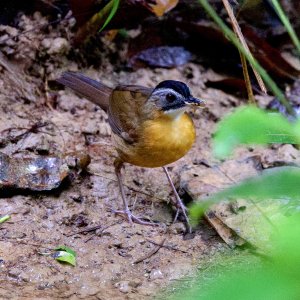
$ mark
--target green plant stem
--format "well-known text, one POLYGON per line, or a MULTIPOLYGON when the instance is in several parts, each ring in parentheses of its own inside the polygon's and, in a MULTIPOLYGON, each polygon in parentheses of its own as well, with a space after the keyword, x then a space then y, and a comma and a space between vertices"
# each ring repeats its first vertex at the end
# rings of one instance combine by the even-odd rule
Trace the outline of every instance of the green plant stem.
MULTIPOLYGON (((235 33, 240 42, 246 51, 252 56, 252 54, 242 33, 240 27, 234 14, 230 4, 229 4, 228 0, 222 0, 224 6, 227 12, 231 22, 233 30, 235 33)), ((246 86, 247 87, 248 97, 250 102, 255 103, 252 87, 249 75, 247 66, 247 62, 245 56, 239 51, 240 56, 242 64, 244 77, 246 86)), ((254 74, 262 92, 267 93, 267 90, 261 77, 258 72, 257 72, 253 66, 251 66, 254 74)))
POLYGON ((247 91, 248 96, 248 100, 249 104, 253 104, 256 105, 256 103, 253 92, 252 87, 248 70, 247 63, 245 56, 239 51, 240 56, 242 65, 244 78, 247 91))
POLYGON ((202 6, 208 14, 221 29, 226 37, 231 41, 246 58, 251 65, 256 69, 266 83, 267 85, 274 94, 291 115, 295 116, 295 113, 290 104, 276 84, 266 71, 257 61, 254 57, 247 52, 239 41, 234 33, 223 21, 217 14, 213 8, 208 2, 207 0, 197 0, 202 6))
MULTIPOLYGON (((120 0, 111 0, 104 9, 106 10, 110 10, 110 12, 108 16, 103 25, 99 31, 100 32, 104 30, 104 29, 109 23, 116 13, 120 3, 120 0)), ((99 14, 99 15, 101 19, 102 10, 99 14)))
POLYGON ((299 53, 300 55, 300 42, 289 20, 283 10, 278 0, 271 0, 275 10, 281 21, 285 27, 290 37, 293 42, 299 53))

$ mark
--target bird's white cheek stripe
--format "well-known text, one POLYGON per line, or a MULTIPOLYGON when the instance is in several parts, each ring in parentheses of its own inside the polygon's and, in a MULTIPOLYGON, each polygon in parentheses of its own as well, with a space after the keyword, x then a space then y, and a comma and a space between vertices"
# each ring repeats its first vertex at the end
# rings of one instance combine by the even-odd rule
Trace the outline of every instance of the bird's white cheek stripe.
POLYGON ((152 95, 157 96, 155 95, 159 96, 169 93, 171 93, 175 95, 176 95, 177 98, 182 98, 183 96, 174 90, 170 88, 161 88, 156 90, 155 90, 152 95))

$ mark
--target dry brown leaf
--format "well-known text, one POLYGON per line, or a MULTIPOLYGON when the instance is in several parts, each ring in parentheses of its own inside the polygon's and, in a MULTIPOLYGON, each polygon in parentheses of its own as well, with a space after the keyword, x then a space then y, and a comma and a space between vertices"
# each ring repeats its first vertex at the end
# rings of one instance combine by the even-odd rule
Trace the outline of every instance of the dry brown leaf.
POLYGON ((156 16, 160 17, 164 15, 164 14, 172 9, 177 5, 179 1, 177 0, 156 0, 156 4, 152 5, 151 4, 151 9, 155 14, 156 16))
POLYGON ((115 29, 111 29, 113 30, 109 30, 105 35, 105 38, 109 41, 113 41, 117 35, 119 31, 120 30, 115 29))
POLYGON ((237 246, 243 246, 246 242, 246 240, 245 240, 238 235, 234 230, 227 226, 227 224, 223 222, 220 218, 218 218, 213 210, 211 210, 204 214, 206 219, 224 241, 224 242, 232 248, 234 248, 237 246))
MULTIPOLYGON (((237 182, 239 182, 247 177, 257 175, 257 165, 260 162, 259 157, 245 155, 244 157, 240 156, 239 160, 228 160, 219 165, 213 165, 209 167, 201 164, 192 167, 181 173, 180 187, 186 191, 190 197, 196 200, 204 198, 209 195, 233 185, 237 182)), ((239 231, 241 227, 245 231, 243 224, 247 224, 246 221, 240 221, 241 216, 231 211, 232 203, 226 202, 220 202, 209 209, 205 214, 205 218, 216 231, 226 244, 232 248, 243 245, 247 243, 255 247, 258 243, 252 238, 253 234, 249 233, 249 239, 246 233, 241 235, 239 231), (241 226, 234 224, 235 226, 230 225, 235 221, 241 226), (228 218, 232 218, 231 223, 227 222, 228 218), (239 223, 235 220, 239 219, 239 223)), ((250 214, 249 219, 252 218, 250 214)))

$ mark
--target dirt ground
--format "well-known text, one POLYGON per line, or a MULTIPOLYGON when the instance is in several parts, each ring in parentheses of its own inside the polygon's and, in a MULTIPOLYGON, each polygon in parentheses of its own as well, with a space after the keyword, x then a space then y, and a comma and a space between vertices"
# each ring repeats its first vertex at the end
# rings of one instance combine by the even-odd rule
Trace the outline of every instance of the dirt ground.
MULTIPOLYGON (((18 35, 20 31, 4 26, 0 27, 1 35, 9 38, 1 42, 0 63, 0 135, 1 152, 14 156, 53 155, 62 156, 70 152, 88 153, 92 159, 87 171, 75 175, 58 189, 51 192, 1 191, 0 215, 11 214, 11 220, 0 225, 0 299, 7 299, 149 299, 161 289, 187 275, 192 276, 200 262, 228 248, 212 227, 203 220, 196 229, 193 238, 185 239, 183 224, 179 221, 172 225, 174 211, 169 204, 169 198, 173 197, 162 169, 143 169, 128 165, 125 170, 126 192, 133 211, 138 215, 148 216, 152 220, 160 222, 160 226, 154 227, 131 225, 121 217, 114 214, 113 210, 122 207, 113 167, 113 151, 110 146, 110 132, 105 113, 86 100, 78 97, 68 90, 59 89, 50 83, 64 70, 80 71, 111 86, 121 83, 154 86, 164 79, 177 79, 188 83, 194 96, 207 99, 207 110, 190 111, 197 129, 197 140, 191 151, 183 158, 169 167, 173 178, 180 187, 191 180, 197 185, 202 185, 208 165, 218 164, 211 154, 211 137, 217 121, 236 106, 241 104, 241 100, 217 90, 205 88, 205 80, 222 77, 211 70, 192 63, 173 69, 142 69, 128 72, 108 56, 119 52, 118 60, 122 58, 126 45, 119 51, 113 43, 106 42, 106 49, 101 55, 100 67, 84 67, 75 56, 70 43, 72 22, 67 25, 62 25, 47 31, 41 30, 30 31, 18 37, 18 43, 8 37, 18 35), (42 254, 60 245, 65 245, 77 251, 77 263, 75 267, 60 264, 50 256, 42 254), (38 129, 30 131, 17 140, 13 138, 25 132, 37 124, 41 125, 38 129), (151 256, 153 251, 163 240, 165 246, 151 256), (95 225, 99 229, 88 232, 80 232, 95 225)), ((258 155, 264 164, 283 159, 294 161, 299 160, 299 155, 286 148, 280 152, 277 147, 264 151, 243 150, 238 155, 239 161, 258 155)), ((25 31, 47 21, 37 13, 31 17, 21 17, 20 29, 25 31)), ((199 192, 204 196, 219 188, 209 177, 204 188, 199 192)), ((239 173, 234 165, 230 167, 238 179, 252 175, 239 173)), ((260 97, 262 106, 270 99, 260 97)))

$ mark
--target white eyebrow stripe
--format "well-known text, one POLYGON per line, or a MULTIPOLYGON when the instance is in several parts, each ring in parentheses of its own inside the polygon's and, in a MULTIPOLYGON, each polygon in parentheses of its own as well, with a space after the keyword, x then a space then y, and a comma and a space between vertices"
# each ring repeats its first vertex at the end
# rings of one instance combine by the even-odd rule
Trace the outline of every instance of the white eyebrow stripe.
POLYGON ((183 98, 185 97, 181 94, 170 88, 161 88, 154 90, 152 94, 152 95, 156 95, 160 96, 168 93, 171 93, 175 95, 179 98, 183 98))

